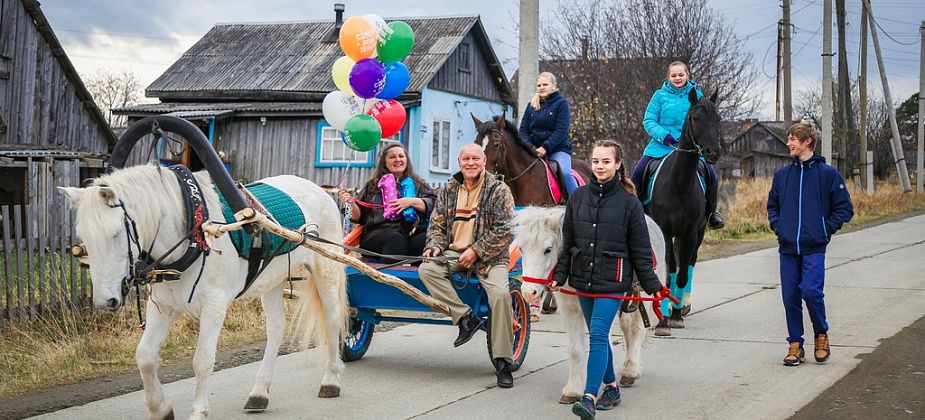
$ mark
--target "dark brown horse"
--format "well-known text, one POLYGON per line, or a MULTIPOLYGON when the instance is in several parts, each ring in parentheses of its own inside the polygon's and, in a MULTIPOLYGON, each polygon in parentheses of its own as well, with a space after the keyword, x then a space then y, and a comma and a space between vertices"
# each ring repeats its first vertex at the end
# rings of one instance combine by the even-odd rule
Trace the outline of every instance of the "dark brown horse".
MULTIPOLYGON (((493 117, 494 121, 482 122, 472 114, 472 118, 478 133, 474 142, 482 146, 487 158, 486 169, 490 172, 503 175, 504 181, 511 190, 516 206, 556 206, 549 189, 547 171, 542 159, 536 155, 535 149, 521 138, 511 122, 505 120, 504 115, 493 117)), ((591 166, 587 161, 572 159, 572 167, 587 184, 592 178, 591 166)), ((560 191, 565 191, 564 185, 560 185, 560 191)))

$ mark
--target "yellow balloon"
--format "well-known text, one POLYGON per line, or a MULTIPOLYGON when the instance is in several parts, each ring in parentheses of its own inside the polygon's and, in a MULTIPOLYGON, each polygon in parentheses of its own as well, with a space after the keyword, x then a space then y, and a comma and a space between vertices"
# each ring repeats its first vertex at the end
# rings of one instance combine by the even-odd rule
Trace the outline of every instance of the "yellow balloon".
POLYGON ((349 83, 349 75, 355 63, 350 57, 344 56, 337 59, 332 67, 332 77, 337 88, 350 96, 356 96, 349 83))

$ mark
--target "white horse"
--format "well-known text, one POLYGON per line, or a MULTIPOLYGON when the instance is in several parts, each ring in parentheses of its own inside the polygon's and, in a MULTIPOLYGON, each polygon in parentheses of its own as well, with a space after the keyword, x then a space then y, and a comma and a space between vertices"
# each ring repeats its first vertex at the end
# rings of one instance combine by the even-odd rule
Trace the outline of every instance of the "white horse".
MULTIPOLYGON (((94 307, 115 311, 124 305, 122 281, 129 276, 130 250, 137 256, 136 248, 147 249, 154 258, 164 255, 172 245, 182 241, 183 245, 164 259, 165 263, 175 261, 185 252, 187 228, 184 203, 177 177, 170 171, 154 165, 143 165, 120 170, 98 178, 87 188, 59 188, 77 211, 77 233, 84 243, 91 272, 94 307), (137 246, 130 244, 129 219, 137 225, 137 246)), ((159 350, 171 327, 182 312, 199 319, 200 331, 193 361, 197 384, 189 418, 200 419, 209 415, 208 379, 213 370, 217 343, 228 307, 245 285, 249 262, 239 257, 227 234, 212 241, 214 247, 203 265, 200 257, 177 280, 155 283, 150 286, 145 313, 146 327, 136 350, 136 361, 143 381, 145 403, 151 419, 174 419, 173 407, 166 400, 157 374, 159 350), (195 283, 201 268, 201 276, 189 301, 195 283)), ((274 365, 285 330, 283 286, 290 272, 306 279, 295 283, 302 295, 291 328, 303 346, 312 341, 320 350, 324 370, 319 397, 339 397, 343 363, 339 357, 340 344, 348 323, 344 267, 303 247, 296 247, 289 257, 275 258, 256 279, 243 297, 260 295, 267 325, 267 340, 264 357, 246 405, 245 410, 261 410, 267 408, 274 365)), ((309 181, 293 176, 279 176, 260 180, 288 194, 298 205, 306 220, 316 223, 321 237, 338 242, 343 240, 337 206, 322 189, 309 181)), ((220 202, 207 172, 195 173, 206 203, 210 220, 224 222, 220 202)))
MULTIPOLYGON (((514 221, 514 234, 522 253, 523 277, 546 279, 556 265, 562 246, 562 227, 565 211, 563 207, 529 207, 517 212, 514 221)), ((576 296, 562 293, 557 296, 559 307, 565 318, 565 327, 568 339, 569 377, 562 391, 560 403, 567 404, 578 401, 583 394, 585 384, 587 360, 587 327, 576 296)), ((619 323, 622 331, 626 357, 619 374, 621 386, 631 386, 641 374, 641 348, 646 334, 646 330, 639 309, 629 313, 619 312, 619 323)), ((646 216, 649 235, 656 256, 665 256, 665 244, 661 231, 652 219, 646 216)), ((543 284, 524 282, 521 288, 522 295, 532 303, 540 299, 544 290, 543 284)), ((667 269, 664 258, 657 258, 656 274, 663 280, 667 269)), ((572 289, 567 285, 561 285, 565 289, 572 289)))

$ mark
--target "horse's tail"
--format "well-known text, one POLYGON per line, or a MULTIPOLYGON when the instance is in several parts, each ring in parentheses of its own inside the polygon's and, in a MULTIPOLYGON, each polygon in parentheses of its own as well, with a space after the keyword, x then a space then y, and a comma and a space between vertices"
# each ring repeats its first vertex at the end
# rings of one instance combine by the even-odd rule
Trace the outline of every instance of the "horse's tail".
POLYGON ((340 345, 346 334, 348 322, 346 283, 345 271, 341 265, 316 254, 312 258, 305 281, 298 282, 301 296, 296 305, 291 322, 291 338, 298 348, 304 349, 313 345, 319 349, 322 359, 322 366, 327 366, 331 357, 339 356, 340 345))

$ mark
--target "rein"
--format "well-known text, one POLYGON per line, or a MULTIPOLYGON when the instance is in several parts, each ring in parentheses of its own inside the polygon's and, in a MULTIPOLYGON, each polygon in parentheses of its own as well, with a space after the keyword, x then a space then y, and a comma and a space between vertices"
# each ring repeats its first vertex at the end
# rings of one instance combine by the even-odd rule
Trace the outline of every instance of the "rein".
MULTIPOLYGON (((651 297, 602 294, 582 293, 562 288, 556 289, 561 293, 576 296, 582 296, 594 298, 606 298, 624 301, 653 302, 652 309, 656 316, 660 321, 664 319, 660 306, 660 302, 666 298, 676 304, 680 304, 679 300, 671 294, 669 289, 663 287, 661 291, 663 296, 655 296, 651 297)), ((526 276, 522 276, 523 282, 544 285, 549 291, 549 284, 553 281, 552 278, 556 269, 554 267, 545 279, 526 276)))
MULTIPOLYGON (((535 157, 533 161, 523 170, 515 176, 505 182, 513 182, 520 178, 536 165, 541 159, 540 157, 535 157)), ((498 165, 501 160, 501 148, 496 146, 495 149, 495 170, 491 173, 496 176, 499 175, 498 170, 498 165)), ((497 133, 502 136, 503 136, 501 129, 493 128, 488 131, 491 133, 497 133)), ((500 142, 500 140, 492 140, 490 141, 500 142)))

